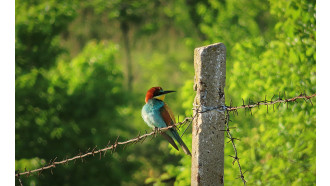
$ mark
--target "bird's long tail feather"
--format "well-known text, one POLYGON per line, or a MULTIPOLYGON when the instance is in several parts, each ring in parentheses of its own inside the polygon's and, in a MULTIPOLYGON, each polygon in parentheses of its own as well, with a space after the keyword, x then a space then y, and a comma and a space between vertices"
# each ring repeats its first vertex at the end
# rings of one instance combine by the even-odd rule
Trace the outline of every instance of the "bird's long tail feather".
POLYGON ((186 154, 191 156, 191 154, 188 148, 179 135, 176 130, 172 129, 170 129, 171 132, 176 141, 179 143, 185 153, 186 154))
POLYGON ((173 139, 168 135, 165 133, 161 133, 162 136, 169 141, 169 142, 175 149, 179 150, 173 139))

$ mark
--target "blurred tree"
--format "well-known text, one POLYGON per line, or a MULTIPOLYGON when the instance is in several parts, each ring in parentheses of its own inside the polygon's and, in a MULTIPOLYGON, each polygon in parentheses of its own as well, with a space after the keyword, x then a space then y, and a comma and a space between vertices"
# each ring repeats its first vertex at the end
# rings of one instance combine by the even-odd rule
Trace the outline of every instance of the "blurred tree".
POLYGON ((33 2, 17 0, 15 13, 16 15, 16 35, 15 46, 16 54, 15 56, 17 73, 24 71, 29 71, 36 68, 48 68, 54 65, 56 58, 63 50, 59 45, 59 34, 65 30, 69 22, 72 21, 75 16, 75 5, 71 2, 59 3, 56 1, 49 1, 45 2, 41 1, 31 1, 33 2), (50 56, 54 56, 53 58, 49 58, 50 56))
MULTIPOLYGON (((119 29, 122 36, 121 40, 125 50, 126 65, 127 85, 127 90, 133 90, 133 69, 131 50, 132 44, 132 40, 134 40, 134 34, 137 30, 141 30, 140 33, 146 34, 155 32, 159 24, 155 18, 159 17, 159 13, 162 1, 146 1, 120 0, 110 1, 106 2, 97 0, 99 1, 91 1, 85 4, 85 9, 92 9, 94 14, 98 16, 103 16, 108 18, 107 22, 111 25, 113 30, 115 25, 119 25, 119 29)), ((117 35, 119 33, 116 31, 117 35)))

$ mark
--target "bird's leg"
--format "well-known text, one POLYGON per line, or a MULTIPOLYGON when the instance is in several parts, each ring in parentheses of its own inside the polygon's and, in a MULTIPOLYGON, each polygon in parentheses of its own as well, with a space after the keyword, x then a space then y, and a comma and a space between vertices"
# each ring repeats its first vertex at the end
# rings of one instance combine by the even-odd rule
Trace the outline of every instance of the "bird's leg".
POLYGON ((159 132, 159 128, 158 127, 154 127, 154 133, 156 136, 159 132))
POLYGON ((160 128, 156 127, 156 135, 160 133, 161 132, 160 128))

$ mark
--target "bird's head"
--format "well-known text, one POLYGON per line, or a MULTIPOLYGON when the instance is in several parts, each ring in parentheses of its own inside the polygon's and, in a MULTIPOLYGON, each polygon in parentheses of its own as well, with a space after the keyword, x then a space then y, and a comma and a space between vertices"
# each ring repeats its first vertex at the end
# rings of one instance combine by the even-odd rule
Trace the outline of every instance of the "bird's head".
POLYGON ((173 92, 176 92, 174 91, 165 91, 160 87, 153 87, 149 89, 146 94, 145 101, 147 104, 148 102, 148 100, 154 98, 160 100, 162 100, 163 101, 165 97, 165 93, 166 94, 173 92))

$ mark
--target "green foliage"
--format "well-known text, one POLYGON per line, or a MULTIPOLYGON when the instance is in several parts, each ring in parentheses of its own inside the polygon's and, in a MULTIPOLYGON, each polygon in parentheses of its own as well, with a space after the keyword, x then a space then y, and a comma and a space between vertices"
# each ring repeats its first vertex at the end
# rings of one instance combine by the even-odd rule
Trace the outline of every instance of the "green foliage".
MULTIPOLYGON (((180 120, 192 114, 192 104, 195 95, 193 89, 193 48, 217 42, 223 42, 227 49, 226 104, 242 105, 241 100, 254 100, 271 99, 274 94, 288 97, 295 96, 301 92, 316 93, 315 12, 315 1, 282 0, 256 1, 221 0, 195 1, 133 1, 127 0, 105 1, 24 1, 16 0, 16 29, 15 52, 16 61, 15 104, 16 120, 15 124, 16 156, 15 167, 20 170, 37 168, 45 164, 55 157, 59 160, 77 154, 95 146, 102 147, 120 135, 119 141, 134 137, 139 133, 148 129, 142 120, 140 111, 144 103, 144 95, 146 90, 153 86, 161 86, 165 89, 178 91, 177 93, 167 96, 166 101, 180 120), (131 50, 133 70, 133 89, 129 90, 122 84, 128 78, 125 66, 127 47, 131 50), (122 37, 124 31, 129 39, 129 45, 125 45, 122 37)), ((253 115, 241 111, 238 116, 231 115, 232 134, 241 140, 236 142, 240 159, 248 184, 257 185, 315 185, 315 153, 315 106, 302 102, 275 106, 274 112, 272 107, 252 110, 253 115)), ((85 163, 79 163, 56 167, 53 171, 54 175, 46 172, 40 177, 21 178, 24 184, 37 185, 172 185, 190 185, 190 170, 191 158, 181 151, 176 151, 163 138, 158 137, 116 152, 100 160, 96 158, 88 158, 85 163)), ((225 146, 225 185, 241 185, 237 165, 232 165, 232 159, 228 156, 234 153, 230 145, 225 146)), ((191 150, 191 126, 182 138, 191 150)), ((186 126, 180 129, 181 135, 186 126)))
MULTIPOLYGON (((122 74, 120 70, 114 62, 117 47, 111 43, 107 42, 103 42, 97 43, 92 41, 86 46, 82 52, 69 62, 61 60, 52 68, 48 70, 41 68, 35 68, 28 72, 20 76, 16 80, 16 128, 16 157, 19 161, 16 162, 16 168, 23 170, 25 168, 36 168, 35 157, 39 157, 48 161, 57 154, 63 158, 75 155, 80 150, 97 145, 104 146, 109 139, 114 139, 119 133, 123 138, 128 135, 128 130, 123 130, 122 125, 124 115, 119 114, 119 110, 128 102, 122 88, 122 74), (32 158, 23 161, 21 158, 32 158), (62 152, 66 154, 59 154, 62 152), (32 167, 28 166, 30 163, 32 167)), ((50 184, 58 185, 59 181, 49 183, 49 179, 62 180, 67 184, 79 184, 79 176, 86 175, 97 177, 99 172, 97 168, 102 164, 109 168, 107 170, 110 179, 98 179, 98 183, 120 183, 122 179, 129 180, 129 171, 125 167, 135 167, 137 162, 129 162, 125 161, 119 166, 113 166, 121 161, 127 155, 121 154, 120 158, 109 158, 101 160, 94 160, 91 165, 81 168, 74 166, 68 166, 66 171, 77 173, 71 177, 67 177, 65 172, 60 170, 64 168, 59 168, 59 172, 55 172, 54 175, 48 175, 38 180, 34 179, 28 180, 31 184, 34 183, 52 185, 50 184), (111 164, 106 162, 111 161, 111 164)), ((81 184, 95 184, 96 182, 90 179, 81 184)), ((57 58, 52 55, 47 58, 57 58)))
POLYGON ((16 59, 16 67, 20 70, 29 70, 33 68, 38 68, 42 67, 47 68, 51 67, 54 63, 56 58, 49 58, 49 56, 57 56, 63 51, 59 45, 60 39, 57 35, 64 31, 70 21, 76 16, 74 3, 70 2, 60 3, 57 1, 34 2, 34 5, 27 1, 17 0, 15 9, 16 19, 15 23, 16 33, 15 45, 16 59))

